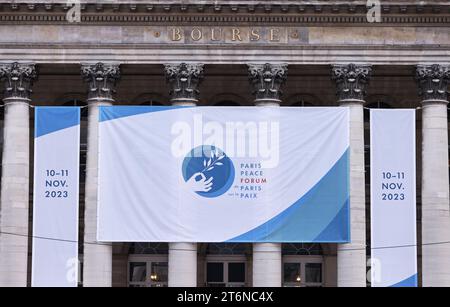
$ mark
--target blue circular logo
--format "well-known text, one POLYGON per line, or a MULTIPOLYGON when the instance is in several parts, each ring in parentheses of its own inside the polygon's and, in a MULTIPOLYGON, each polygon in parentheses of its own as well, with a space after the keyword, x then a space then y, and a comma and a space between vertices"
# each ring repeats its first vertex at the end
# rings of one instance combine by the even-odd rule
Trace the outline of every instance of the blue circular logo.
POLYGON ((233 183, 235 175, 235 172, 233 164, 230 158, 220 149, 214 146, 208 145, 203 145, 192 149, 184 159, 182 166, 182 174, 186 183, 191 190, 204 197, 217 197, 227 192, 233 183))

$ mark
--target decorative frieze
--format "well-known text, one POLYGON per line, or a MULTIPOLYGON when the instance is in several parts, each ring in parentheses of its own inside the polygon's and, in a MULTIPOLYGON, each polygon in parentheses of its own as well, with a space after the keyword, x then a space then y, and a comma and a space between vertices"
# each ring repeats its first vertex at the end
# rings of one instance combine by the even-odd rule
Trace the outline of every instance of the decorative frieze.
POLYGON ((450 81, 450 66, 448 66, 433 64, 435 65, 418 65, 416 69, 416 79, 418 83, 419 87, 419 94, 423 101, 448 101, 448 88, 450 81))
MULTIPOLYGON (((134 23, 146 23, 150 25, 161 24, 171 24, 176 25, 182 23, 204 24, 215 23, 224 25, 235 24, 274 25, 284 26, 286 24, 320 25, 337 24, 363 24, 370 25, 367 20, 366 14, 338 15, 320 13, 311 15, 307 14, 300 10, 301 15, 290 15, 268 14, 267 16, 253 15, 254 12, 249 7, 249 11, 252 15, 238 14, 234 15, 210 14, 202 13, 202 15, 184 14, 177 14, 163 15, 171 10, 169 5, 162 13, 151 7, 152 14, 133 14, 121 13, 113 14, 96 12, 98 13, 82 14, 85 9, 85 5, 81 5, 81 23, 108 24, 122 22, 129 24, 134 23)), ((55 13, 49 14, 4 14, 0 11, 0 23, 6 24, 11 23, 21 22, 21 24, 28 24, 37 22, 41 23, 58 24, 62 25, 68 23, 66 16, 67 7, 64 7, 64 14, 55 13)), ((381 24, 397 24, 440 25, 450 23, 450 16, 437 14, 430 15, 426 15, 422 12, 418 15, 381 15, 381 24)))
POLYGON ((277 103, 281 103, 281 97, 282 93, 281 88, 285 82, 287 78, 288 66, 287 64, 271 64, 268 63, 264 64, 248 64, 249 80, 253 88, 253 93, 255 96, 255 103, 273 102, 277 103))
MULTIPOLYGON (((287 0, 270 3, 262 3, 258 1, 219 1, 200 3, 196 1, 185 1, 178 3, 171 1, 154 3, 119 1, 89 1, 81 3, 81 12, 90 12, 82 15, 81 22, 99 23, 124 22, 131 23, 154 22, 166 22, 171 24, 192 22, 196 23, 221 22, 225 18, 224 24, 232 24, 252 22, 256 24, 273 24, 300 23, 304 24, 341 23, 347 24, 362 23, 368 24, 366 16, 368 10, 367 1, 357 1, 347 4, 331 1, 317 1, 310 3, 299 1, 295 4, 287 0), (171 12, 170 16, 160 16, 167 12, 171 12), (166 20, 159 17, 169 17, 166 20)), ((400 3, 383 3, 381 23, 436 24, 448 23, 450 19, 448 15, 450 4, 439 3, 435 4, 427 3, 423 4, 416 1, 404 1, 400 3)), ((43 1, 26 1, 22 3, 13 1, 13 3, 0 4, 0 9, 5 8, 0 14, 0 22, 43 22, 55 23, 68 22, 64 18, 66 12, 71 5, 63 1, 59 3, 43 3, 43 1), (28 14, 30 9, 40 13, 32 15, 28 14)))
POLYGON ((170 86, 170 95, 172 104, 183 103, 197 103, 199 99, 199 92, 198 88, 204 76, 203 73, 203 64, 193 63, 181 63, 179 64, 169 64, 165 65, 165 69, 166 79, 170 86))
POLYGON ((89 87, 88 96, 88 100, 105 100, 112 101, 114 100, 113 95, 115 92, 115 88, 116 84, 120 77, 120 69, 118 64, 109 64, 100 62, 95 64, 86 64, 82 65, 81 70, 81 74, 85 82, 87 82, 89 87))
POLYGON ((332 65, 332 80, 336 81, 337 91, 337 96, 339 101, 351 100, 360 101, 364 101, 366 94, 366 88, 369 82, 372 70, 370 65, 361 65, 350 64, 346 65, 332 65))
POLYGON ((37 77, 37 73, 36 68, 34 64, 23 64, 15 62, 11 64, 0 64, 0 81, 3 81, 4 85, 4 98, 6 99, 10 98, 29 99, 32 92, 32 86, 33 82, 37 77))

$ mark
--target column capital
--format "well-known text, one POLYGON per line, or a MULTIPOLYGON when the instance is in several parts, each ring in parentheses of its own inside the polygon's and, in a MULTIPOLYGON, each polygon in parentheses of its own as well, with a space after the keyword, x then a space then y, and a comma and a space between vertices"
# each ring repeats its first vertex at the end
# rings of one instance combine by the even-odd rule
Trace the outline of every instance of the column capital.
POLYGON ((170 87, 171 104, 196 104, 199 99, 199 92, 198 88, 204 77, 204 65, 199 63, 181 63, 177 64, 166 64, 164 65, 166 80, 170 87))
POLYGON ((255 96, 255 103, 258 104, 275 103, 277 104, 281 103, 282 90, 281 89, 287 78, 288 68, 288 64, 274 64, 266 63, 264 64, 247 64, 248 68, 249 78, 250 83, 253 88, 253 93, 255 96))
POLYGON ((4 99, 13 99, 30 100, 30 96, 32 92, 32 88, 33 82, 37 77, 37 71, 34 63, 21 63, 15 62, 10 64, 0 64, 0 81, 4 81, 4 99))
POLYGON ((114 98, 115 88, 117 83, 120 78, 120 64, 105 63, 99 62, 95 64, 82 64, 81 69, 81 74, 85 82, 88 83, 89 88, 88 95, 88 101, 100 100, 104 101, 113 102, 114 98))
POLYGON ((350 63, 352 64, 337 65, 333 65, 331 70, 332 76, 332 80, 336 81, 337 91, 337 97, 339 102, 350 102, 363 103, 365 99, 366 93, 366 88, 369 83, 372 71, 371 65, 358 65, 350 63))
POLYGON ((417 65, 416 69, 416 73, 415 77, 419 87, 419 94, 422 99, 422 103, 431 102, 439 102, 448 103, 448 88, 450 80, 450 66, 447 66, 435 64, 433 65, 417 65))

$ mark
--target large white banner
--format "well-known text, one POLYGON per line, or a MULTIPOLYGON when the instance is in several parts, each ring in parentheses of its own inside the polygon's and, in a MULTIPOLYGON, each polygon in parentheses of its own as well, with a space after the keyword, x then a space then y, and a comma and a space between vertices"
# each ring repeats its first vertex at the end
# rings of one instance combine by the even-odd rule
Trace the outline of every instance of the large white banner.
POLYGON ((114 106, 100 108, 99 141, 99 182, 98 241, 137 242, 348 242, 350 238, 349 229, 349 197, 348 174, 349 121, 347 108, 267 108, 245 107, 143 107, 114 106))
POLYGON ((32 286, 37 287, 55 286, 60 287, 76 287, 78 280, 78 211, 80 130, 80 110, 76 107, 35 107, 34 184, 32 271, 32 286))
POLYGON ((388 287, 417 286, 416 213, 416 176, 415 165, 416 161, 415 126, 415 110, 398 110, 371 110, 370 127, 371 161, 371 281, 372 287, 388 287))

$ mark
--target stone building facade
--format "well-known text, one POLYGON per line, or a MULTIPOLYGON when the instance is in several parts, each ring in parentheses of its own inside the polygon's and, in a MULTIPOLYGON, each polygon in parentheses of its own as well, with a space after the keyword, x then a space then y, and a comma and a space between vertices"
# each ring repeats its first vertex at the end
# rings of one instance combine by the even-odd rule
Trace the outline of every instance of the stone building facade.
POLYGON ((3 86, 0 131, 2 166, 0 216, 0 286, 26 286, 30 284, 32 211, 33 121, 32 105, 70 105, 83 106, 82 116, 80 212, 80 255, 83 286, 282 286, 366 286, 367 260, 370 256, 368 108, 417 108, 417 179, 419 282, 425 286, 450 285, 450 229, 448 151, 448 86, 450 79, 450 3, 446 1, 324 1, 252 0, 244 1, 144 0, 122 1, 92 0, 0 1, 0 77, 3 86), (351 111, 351 222, 352 242, 348 244, 281 244, 131 243, 97 244, 96 240, 97 126, 98 106, 105 105, 158 105, 181 104, 217 106, 348 106, 351 111), (262 75, 271 82, 260 82, 262 75))

